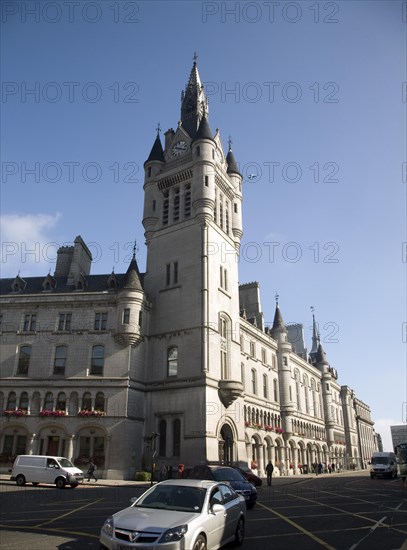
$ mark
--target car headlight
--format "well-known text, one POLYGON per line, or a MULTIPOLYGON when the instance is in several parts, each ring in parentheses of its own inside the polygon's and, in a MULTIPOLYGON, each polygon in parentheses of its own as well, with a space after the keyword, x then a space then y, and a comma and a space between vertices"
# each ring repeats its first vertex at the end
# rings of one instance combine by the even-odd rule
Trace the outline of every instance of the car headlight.
POLYGON ((113 517, 108 517, 105 522, 102 528, 102 531, 107 535, 111 537, 113 536, 114 528, 114 526, 113 517))
POLYGON ((188 530, 188 526, 186 525, 182 525, 169 529, 164 532, 159 541, 159 543, 165 543, 169 542, 178 541, 182 539, 187 532, 188 530))

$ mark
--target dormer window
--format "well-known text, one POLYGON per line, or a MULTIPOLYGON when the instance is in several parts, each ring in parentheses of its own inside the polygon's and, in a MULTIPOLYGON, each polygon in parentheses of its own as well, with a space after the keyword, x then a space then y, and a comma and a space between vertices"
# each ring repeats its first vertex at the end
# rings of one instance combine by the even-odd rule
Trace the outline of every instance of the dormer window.
POLYGON ((11 288, 12 292, 20 292, 24 290, 26 286, 27 283, 18 275, 17 276, 12 283, 11 288))

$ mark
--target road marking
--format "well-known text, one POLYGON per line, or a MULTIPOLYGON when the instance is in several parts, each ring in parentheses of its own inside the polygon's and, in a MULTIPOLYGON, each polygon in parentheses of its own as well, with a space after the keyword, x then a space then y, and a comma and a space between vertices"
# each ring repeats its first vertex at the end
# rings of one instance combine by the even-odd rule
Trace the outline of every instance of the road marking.
POLYGON ((51 524, 61 519, 77 512, 92 505, 92 504, 96 504, 101 501, 105 499, 101 498, 100 499, 90 502, 81 507, 77 508, 76 509, 56 517, 46 522, 40 524, 34 527, 37 529, 41 528, 45 525, 51 524))
POLYGON ((285 521, 304 534, 309 537, 322 546, 330 550, 335 550, 335 548, 331 546, 321 539, 295 522, 290 519, 282 514, 271 508, 263 504, 258 502, 257 505, 271 512, 276 515, 281 519, 285 521))
POLYGON ((371 535, 378 526, 382 524, 385 519, 387 519, 387 516, 383 516, 375 525, 370 528, 369 532, 356 543, 355 544, 351 546, 349 550, 354 550, 358 547, 361 542, 371 535))

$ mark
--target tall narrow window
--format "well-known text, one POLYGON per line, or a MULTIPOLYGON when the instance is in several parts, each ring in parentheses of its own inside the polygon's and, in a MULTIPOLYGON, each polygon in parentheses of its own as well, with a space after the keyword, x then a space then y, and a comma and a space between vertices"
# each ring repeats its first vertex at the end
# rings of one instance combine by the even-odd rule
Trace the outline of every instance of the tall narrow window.
POLYGON ((191 192, 189 183, 185 190, 184 199, 184 217, 187 218, 191 216, 191 192))
POLYGON ((98 392, 96 395, 95 399, 95 403, 94 408, 96 411, 105 411, 105 397, 103 392, 98 392))
POLYGON ((254 342, 250 342, 250 354, 252 358, 255 358, 255 344, 254 342))
POLYGON ((60 392, 57 397, 56 408, 56 410, 63 411, 67 410, 66 409, 66 396, 64 392, 60 392))
POLYGON ((273 386, 274 400, 277 404, 279 402, 278 389, 278 384, 277 379, 273 379, 273 386))
POLYGON ((229 203, 227 200, 225 203, 225 231, 228 235, 229 233, 229 203))
POLYGON ((167 225, 168 224, 169 216, 169 194, 167 190, 164 194, 163 207, 163 225, 167 225))
POLYGON ((54 406, 54 400, 52 392, 47 392, 44 399, 44 404, 43 409, 47 410, 52 411, 54 406))
POLYGON ((123 311, 123 324, 129 324, 130 322, 130 308, 125 308, 123 311))
POLYGON ((243 388, 245 388, 245 372, 244 363, 241 363, 241 381, 243 385, 243 388))
POLYGON ((266 351, 266 349, 264 348, 261 349, 262 364, 265 365, 267 364, 266 351))
POLYGON ((15 392, 10 392, 8 396, 7 405, 6 409, 7 408, 9 410, 15 410, 17 405, 17 401, 16 394, 15 392))
POLYGON ((178 348, 174 346, 174 347, 169 348, 167 352, 167 376, 177 376, 178 372, 178 348))
POLYGON ((159 424, 159 456, 164 457, 166 456, 166 444, 167 428, 167 424, 166 420, 162 419, 159 424))
POLYGON ((173 211, 173 218, 174 222, 178 221, 180 216, 180 200, 179 189, 176 189, 174 192, 173 211))
POLYGON ((174 262, 173 265, 173 283, 176 284, 178 283, 178 262, 174 262))
POLYGON ((22 392, 20 396, 19 407, 19 409, 26 411, 28 410, 28 402, 29 404, 28 393, 26 392, 22 392))
POLYGON ((91 394, 90 392, 86 392, 83 394, 82 401, 82 405, 81 409, 90 411, 92 406, 92 401, 91 394))
POLYGON ((65 374, 66 361, 67 355, 67 347, 63 345, 61 346, 57 346, 55 350, 54 365, 53 373, 57 375, 61 375, 65 374))
POLYGON ((228 355, 230 334, 228 328, 228 321, 225 316, 221 316, 219 320, 220 349, 220 361, 221 375, 221 379, 229 379, 229 368, 228 355))
POLYGON ((166 264, 166 286, 169 286, 171 282, 171 264, 166 264))
POLYGON ((224 224, 223 223, 224 218, 223 207, 223 198, 221 194, 220 196, 219 213, 219 226, 223 229, 224 224))
POLYGON ((92 347, 92 353, 91 360, 90 375, 102 375, 104 366, 104 346, 97 345, 92 347))
POLYGON ((36 329, 36 314, 26 314, 24 317, 23 331, 26 332, 34 332, 36 329))
POLYGON ((263 394, 264 398, 268 399, 268 378, 266 374, 264 374, 263 377, 263 394))
POLYGON ((72 314, 70 313, 61 313, 60 315, 59 313, 58 331, 70 331, 71 329, 71 324, 72 314))
POLYGON ((106 330, 107 326, 107 312, 96 312, 95 315, 94 330, 101 331, 102 331, 106 330))
POLYGON ((31 346, 21 346, 20 350, 17 369, 17 375, 21 375, 25 376, 28 375, 31 353, 32 349, 31 346))
POLYGON ((181 434, 181 422, 178 418, 173 421, 173 455, 174 457, 178 457, 180 456, 181 434))
POLYGON ((255 369, 251 369, 251 376, 252 392, 253 394, 257 394, 257 374, 255 369))

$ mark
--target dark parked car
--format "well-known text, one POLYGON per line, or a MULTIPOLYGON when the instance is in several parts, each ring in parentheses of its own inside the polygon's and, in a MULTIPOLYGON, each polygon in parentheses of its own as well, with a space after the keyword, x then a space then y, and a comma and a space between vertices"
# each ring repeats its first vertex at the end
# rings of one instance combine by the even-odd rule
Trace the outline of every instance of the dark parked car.
POLYGON ((247 468, 241 467, 243 466, 232 465, 232 467, 239 471, 248 481, 257 487, 262 485, 262 479, 258 476, 253 473, 247 466, 247 468))
POLYGON ((247 508, 252 508, 255 504, 257 500, 257 491, 254 485, 248 481, 239 471, 232 467, 220 465, 197 465, 188 472, 188 478, 193 479, 208 480, 223 481, 227 481, 236 492, 243 495, 245 499, 247 508))

